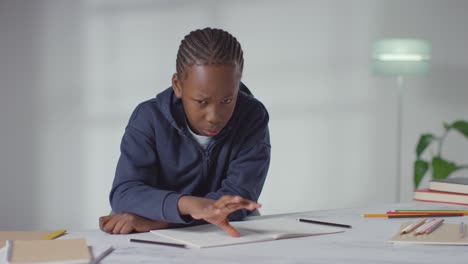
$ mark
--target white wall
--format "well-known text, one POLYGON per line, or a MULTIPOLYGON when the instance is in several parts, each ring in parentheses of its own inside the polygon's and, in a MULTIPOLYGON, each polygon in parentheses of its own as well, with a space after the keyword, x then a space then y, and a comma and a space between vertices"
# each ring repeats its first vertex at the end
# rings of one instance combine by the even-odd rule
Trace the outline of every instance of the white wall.
MULTIPOLYGON (((465 28, 468 19, 463 12, 468 6, 466 1, 381 1, 367 0, 353 1, 325 0, 303 1, 193 1, 100 0, 74 1, 44 0, 40 1, 4 0, 0 2, 0 161, 0 228, 97 228, 97 217, 109 212, 108 196, 119 151, 119 143, 130 113, 138 103, 149 98, 170 85, 170 77, 175 68, 175 57, 180 40, 191 30, 208 26, 225 28, 236 36, 244 47, 245 69, 243 80, 266 105, 271 115, 272 162, 261 200, 264 214, 354 206, 395 200, 396 158, 396 83, 394 79, 372 76, 369 56, 372 43, 375 39, 386 37, 415 37, 428 39, 433 45, 432 71, 428 76, 406 79, 403 106, 403 127, 401 200, 411 200, 412 166, 415 145, 419 135, 426 131, 441 133, 443 122, 468 117, 467 90, 468 56, 465 48, 468 38, 465 28)), ((453 135, 447 140, 444 152, 450 158, 467 163, 468 144, 461 136, 453 135)))

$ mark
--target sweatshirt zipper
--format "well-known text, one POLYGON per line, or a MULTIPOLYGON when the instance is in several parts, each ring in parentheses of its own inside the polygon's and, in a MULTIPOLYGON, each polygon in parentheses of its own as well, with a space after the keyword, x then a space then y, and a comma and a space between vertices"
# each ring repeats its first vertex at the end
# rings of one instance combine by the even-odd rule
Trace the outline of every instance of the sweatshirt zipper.
POLYGON ((197 146, 199 150, 202 155, 203 162, 202 166, 202 177, 205 179, 209 178, 208 177, 208 171, 210 164, 210 154, 208 150, 212 148, 212 145, 216 143, 214 141, 213 144, 208 144, 207 149, 203 149, 200 145, 192 136, 188 134, 184 131, 181 132, 187 137, 197 146), (209 145, 210 147, 209 149, 208 147, 209 145))

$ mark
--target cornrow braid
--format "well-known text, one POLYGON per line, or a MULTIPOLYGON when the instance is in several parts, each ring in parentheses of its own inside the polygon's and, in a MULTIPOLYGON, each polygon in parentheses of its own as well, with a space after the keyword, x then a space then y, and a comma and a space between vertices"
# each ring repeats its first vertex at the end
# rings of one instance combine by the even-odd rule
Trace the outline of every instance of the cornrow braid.
POLYGON ((186 79, 186 70, 191 66, 196 65, 219 64, 228 64, 235 65, 238 67, 240 74, 242 74, 243 68, 243 52, 240 44, 234 36, 224 30, 209 28, 204 28, 193 31, 186 35, 181 42, 177 55, 176 64, 177 77, 181 80, 186 79))

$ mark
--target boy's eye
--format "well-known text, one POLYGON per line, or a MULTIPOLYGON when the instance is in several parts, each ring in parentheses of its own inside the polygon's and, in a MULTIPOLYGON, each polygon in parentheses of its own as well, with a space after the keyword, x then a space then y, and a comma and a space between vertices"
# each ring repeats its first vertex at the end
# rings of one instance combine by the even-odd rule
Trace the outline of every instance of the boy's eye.
POLYGON ((232 101, 232 99, 225 99, 220 103, 226 104, 230 104, 232 101))
POLYGON ((205 100, 197 100, 195 101, 199 104, 207 104, 207 101, 205 100))

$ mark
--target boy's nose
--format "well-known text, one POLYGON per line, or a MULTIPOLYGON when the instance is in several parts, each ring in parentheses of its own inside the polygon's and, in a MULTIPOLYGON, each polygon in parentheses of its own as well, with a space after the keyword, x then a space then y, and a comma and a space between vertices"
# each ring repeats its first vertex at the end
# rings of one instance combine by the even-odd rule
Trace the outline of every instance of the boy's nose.
POLYGON ((223 114, 217 108, 213 107, 211 109, 207 111, 205 118, 210 124, 214 124, 216 125, 222 122, 222 118, 223 114))

